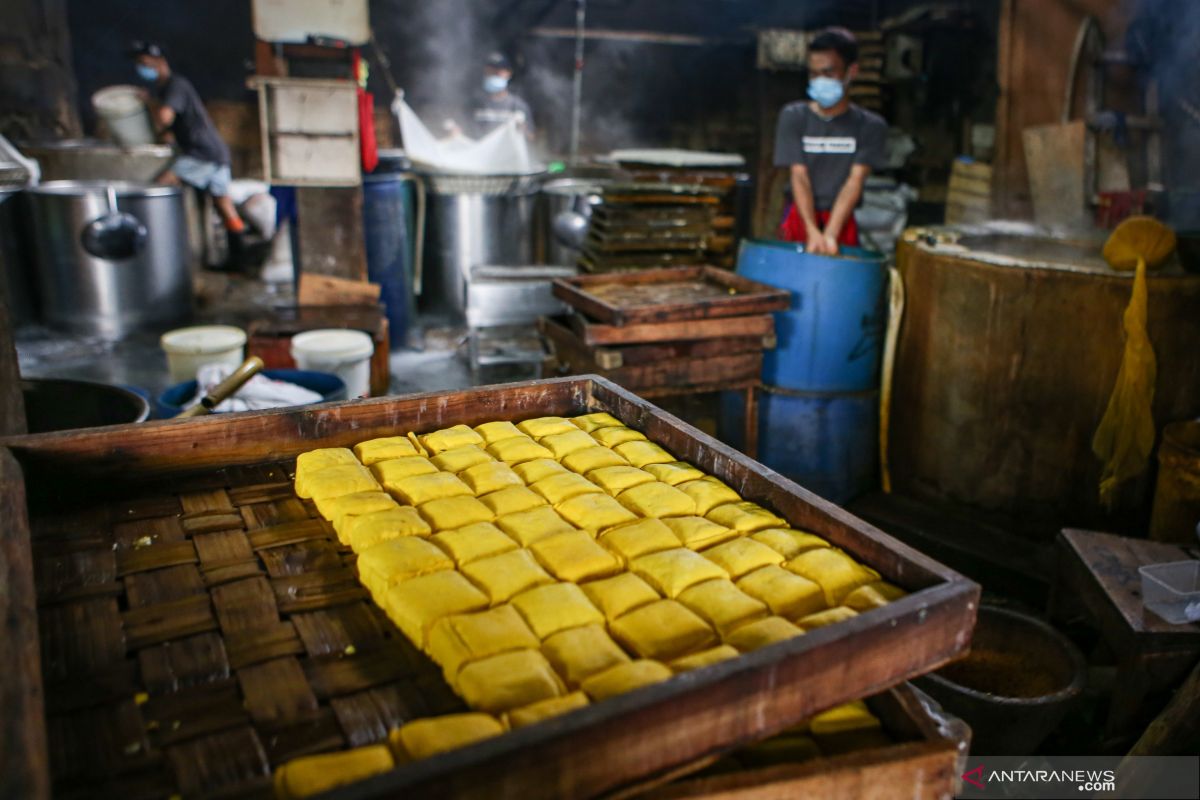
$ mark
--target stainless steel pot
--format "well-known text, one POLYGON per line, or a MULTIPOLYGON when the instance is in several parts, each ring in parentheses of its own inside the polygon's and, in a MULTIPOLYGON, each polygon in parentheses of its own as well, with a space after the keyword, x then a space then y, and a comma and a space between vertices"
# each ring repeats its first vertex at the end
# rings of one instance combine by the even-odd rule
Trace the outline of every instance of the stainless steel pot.
POLYGON ((450 314, 461 319, 465 314, 467 277, 473 267, 488 264, 514 265, 535 263, 534 218, 540 176, 488 176, 433 174, 424 176, 428 194, 423 282, 420 305, 426 311, 450 314))
POLYGON ((80 181, 107 180, 152 183, 172 162, 176 151, 169 145, 141 145, 125 149, 109 142, 83 139, 25 143, 20 149, 25 155, 38 161, 43 181, 74 180, 80 181))
POLYGON ((51 326, 117 339, 139 328, 179 321, 190 315, 192 298, 186 219, 181 188, 123 183, 53 181, 28 190, 32 220, 32 250, 45 319, 51 326), (112 251, 98 247, 87 232, 95 230, 95 222, 112 216, 113 199, 120 213, 129 215, 146 230, 144 238, 112 251))
POLYGON ((613 181, 602 178, 562 178, 546 182, 542 187, 538 213, 538 238, 544 243, 546 263, 552 265, 575 266, 577 262, 594 206, 601 202, 601 193, 603 186, 613 181))

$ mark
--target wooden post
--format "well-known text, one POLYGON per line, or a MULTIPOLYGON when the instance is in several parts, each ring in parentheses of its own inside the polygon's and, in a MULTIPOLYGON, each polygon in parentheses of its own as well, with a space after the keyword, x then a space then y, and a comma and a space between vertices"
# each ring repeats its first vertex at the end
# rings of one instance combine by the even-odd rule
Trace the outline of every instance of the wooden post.
POLYGON ((19 366, 12 334, 12 321, 9 314, 9 301, 4 281, 0 279, 0 437, 26 433, 26 422, 20 382, 19 366))

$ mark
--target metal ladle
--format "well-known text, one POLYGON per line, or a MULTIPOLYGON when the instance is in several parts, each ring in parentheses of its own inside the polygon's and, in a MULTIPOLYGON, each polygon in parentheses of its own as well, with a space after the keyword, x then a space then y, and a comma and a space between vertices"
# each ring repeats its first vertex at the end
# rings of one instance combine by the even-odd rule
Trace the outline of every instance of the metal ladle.
POLYGON ((88 253, 98 258, 109 260, 125 260, 133 257, 144 247, 148 235, 147 228, 135 215, 118 210, 116 186, 110 183, 106 188, 108 212, 86 224, 81 233, 81 244, 88 253))

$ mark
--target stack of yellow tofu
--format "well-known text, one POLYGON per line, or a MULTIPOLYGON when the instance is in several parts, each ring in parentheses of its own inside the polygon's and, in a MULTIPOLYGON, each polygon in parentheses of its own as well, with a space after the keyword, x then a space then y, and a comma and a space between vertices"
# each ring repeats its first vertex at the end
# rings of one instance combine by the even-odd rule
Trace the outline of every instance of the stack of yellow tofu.
POLYGON ((901 596, 903 592, 817 535, 790 528, 785 520, 675 456, 603 411, 573 418, 544 417, 516 423, 500 421, 365 441, 351 449, 321 449, 302 454, 297 462, 295 490, 331 522, 341 542, 355 551, 361 582, 402 632, 435 661, 473 713, 418 720, 391 733, 391 754, 402 761, 420 758, 605 699, 848 618, 901 596))

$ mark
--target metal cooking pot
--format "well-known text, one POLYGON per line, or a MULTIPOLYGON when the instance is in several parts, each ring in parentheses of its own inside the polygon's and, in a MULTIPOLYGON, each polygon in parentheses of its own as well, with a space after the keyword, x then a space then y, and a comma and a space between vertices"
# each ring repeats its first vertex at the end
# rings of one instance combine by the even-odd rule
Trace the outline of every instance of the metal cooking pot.
POLYGON ((139 328, 178 322, 190 315, 192 295, 186 220, 182 190, 177 187, 121 183, 53 181, 28 190, 32 220, 32 246, 45 319, 50 325, 81 333, 119 338, 139 328))
POLYGON ((41 141, 21 145, 21 150, 25 155, 38 161, 43 181, 73 180, 82 181, 107 180, 152 183, 169 167, 176 153, 170 145, 154 144, 123 148, 108 142, 86 139, 47 141, 41 141))
POLYGON ((539 211, 539 237, 544 241, 546 263, 556 265, 575 266, 587 232, 593 208, 601 202, 601 193, 604 186, 613 180, 603 178, 562 178, 546 182, 542 187, 539 211))
POLYGON ((150 407, 147 399, 128 389, 95 382, 68 379, 21 379, 28 433, 43 433, 63 430, 142 422, 150 417, 150 407))

